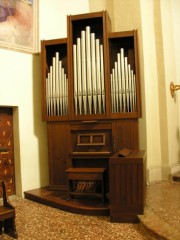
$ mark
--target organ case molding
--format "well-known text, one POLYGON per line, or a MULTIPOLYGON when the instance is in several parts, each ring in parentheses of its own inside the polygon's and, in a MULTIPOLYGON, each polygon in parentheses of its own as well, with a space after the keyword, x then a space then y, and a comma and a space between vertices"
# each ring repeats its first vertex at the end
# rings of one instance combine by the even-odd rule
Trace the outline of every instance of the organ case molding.
POLYGON ((67 58, 68 60, 67 38, 61 38, 63 39, 42 40, 41 43, 41 61, 42 83, 42 119, 45 121, 67 121, 69 117, 69 92, 68 88, 69 86, 68 81, 69 83, 68 76, 68 63, 67 58), (54 74, 50 71, 56 63, 57 62, 61 63, 61 67, 59 64, 58 71, 59 77, 58 79, 66 74, 67 84, 67 92, 66 107, 66 111, 62 111, 65 109, 65 104, 63 106, 63 101, 65 102, 65 91, 63 90, 64 94, 59 95, 61 90, 59 85, 63 82, 59 80, 58 85, 55 79, 53 80, 48 79, 49 74, 54 74), (60 54, 59 55, 59 62, 56 56, 56 53, 60 54), (57 59, 56 60, 53 65, 53 58, 57 59), (64 70, 64 74, 62 74, 62 67, 64 70), (49 84, 47 84, 47 79, 49 82, 49 84), (48 92, 49 92, 50 96, 48 96, 48 92), (51 110, 48 109, 51 108, 51 110))
MULTIPOLYGON (((73 45, 76 45, 78 49, 78 38, 83 44, 83 39, 82 32, 85 31, 85 45, 90 37, 90 43, 89 49, 91 56, 89 60, 88 49, 87 44, 85 50, 87 59, 86 62, 90 64, 86 64, 85 77, 83 77, 84 72, 83 67, 83 55, 81 60, 82 64, 81 68, 82 76, 82 83, 85 79, 87 80, 85 89, 82 88, 83 99, 84 95, 83 91, 85 90, 87 97, 87 101, 85 100, 87 104, 87 112, 84 111, 84 101, 82 104, 82 113, 78 110, 76 114, 76 109, 75 100, 71 107, 72 107, 70 112, 71 114, 70 118, 74 120, 99 119, 107 119, 109 115, 109 110, 108 91, 109 91, 107 87, 108 83, 107 74, 107 65, 103 64, 103 69, 96 71, 96 73, 92 70, 93 66, 92 61, 93 63, 92 50, 93 49, 92 42, 92 34, 94 34, 95 44, 94 48, 97 48, 98 41, 102 48, 103 54, 98 53, 101 57, 101 62, 105 63, 107 58, 107 36, 110 31, 111 33, 111 22, 107 11, 102 11, 100 12, 92 13, 76 15, 70 15, 67 17, 68 27, 68 37, 69 61, 70 71, 69 71, 71 82, 70 87, 71 85, 70 93, 71 91, 71 99, 74 100, 75 98, 74 96, 76 91, 75 76, 74 68, 73 64, 74 62, 73 45), (103 79, 100 83, 104 85, 104 112, 102 105, 102 109, 99 109, 98 99, 97 95, 102 96, 98 91, 98 86, 94 89, 93 83, 94 81, 93 74, 100 74, 101 71, 101 75, 103 79), (91 98, 91 110, 89 110, 89 98, 91 98), (86 28, 89 27, 89 38, 88 36, 86 28), (96 108, 94 102, 94 101, 96 101, 96 108), (89 92, 89 87, 92 89, 89 92), (88 86, 89 83, 92 86, 88 86)), ((98 78, 96 75, 96 81, 97 85, 98 85, 98 78)), ((83 52, 82 49, 84 47, 81 47, 81 53, 83 52)), ((96 51, 95 55, 97 56, 97 51, 96 51)), ((96 60, 96 67, 98 65, 96 60)))
POLYGON ((138 53, 137 34, 137 30, 126 31, 122 32, 111 32, 111 22, 109 17, 107 11, 100 12, 67 16, 67 38, 50 40, 43 40, 41 43, 42 65, 42 112, 43 120, 48 121, 87 120, 113 119, 128 118, 136 118, 141 117, 140 84, 139 73, 138 53), (57 52, 59 55, 59 59, 62 63, 62 67, 66 75, 67 81, 62 83, 55 80, 51 80, 51 86, 48 87, 47 80, 51 68, 53 69, 53 60, 57 52), (126 70, 118 72, 122 64, 125 69, 125 58, 135 77, 135 84, 133 85, 131 78, 126 70), (118 52, 121 55, 122 50, 125 57, 118 62, 118 52), (63 91, 63 97, 61 97, 59 91, 63 91), (78 48, 80 52, 80 59, 78 56, 78 48), (58 87, 61 83, 64 89, 58 87), (63 85, 67 85, 65 91, 63 85), (77 57, 74 54, 75 48, 77 57), (95 61, 92 59, 95 54, 95 61), (92 49, 95 48, 94 55, 92 49), (80 61, 80 70, 78 65, 80 61), (51 95, 49 98, 48 91, 51 95), (112 75, 114 70, 114 78, 112 75), (51 111, 47 109, 51 107, 51 111), (83 41, 85 45, 83 48, 83 41), (93 41, 95 46, 93 48, 93 41), (80 81, 78 71, 80 74, 80 81), (47 105, 49 101, 49 107, 47 105))
POLYGON ((140 84, 139 70, 138 51, 138 41, 137 30, 130 30, 132 31, 116 32, 112 32, 108 34, 108 59, 107 57, 109 68, 108 66, 108 71, 110 95, 111 102, 110 109, 110 118, 136 118, 141 117, 140 84), (113 70, 114 72, 114 77, 113 79, 116 87, 115 92, 113 91, 112 80, 113 70), (122 60, 124 67, 124 73, 122 70, 122 60), (118 106, 120 102, 123 106, 118 106), (118 81, 116 82, 116 77, 118 81))

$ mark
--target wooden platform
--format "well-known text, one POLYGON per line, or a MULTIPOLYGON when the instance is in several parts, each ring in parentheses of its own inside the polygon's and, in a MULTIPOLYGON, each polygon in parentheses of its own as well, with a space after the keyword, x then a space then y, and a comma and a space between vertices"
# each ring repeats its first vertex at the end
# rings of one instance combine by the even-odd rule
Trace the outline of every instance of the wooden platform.
POLYGON ((109 206, 108 199, 104 204, 100 199, 94 198, 84 197, 78 198, 68 199, 68 193, 57 190, 51 190, 47 187, 43 187, 43 188, 36 189, 24 192, 25 196, 25 198, 37 202, 66 211, 74 213, 90 215, 95 216, 108 216, 109 214, 109 206))

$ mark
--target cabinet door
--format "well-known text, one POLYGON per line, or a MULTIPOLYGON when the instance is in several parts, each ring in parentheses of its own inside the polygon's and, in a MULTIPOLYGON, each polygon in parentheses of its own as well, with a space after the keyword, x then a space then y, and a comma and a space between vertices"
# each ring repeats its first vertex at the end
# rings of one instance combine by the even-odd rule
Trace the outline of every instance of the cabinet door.
POLYGON ((49 181, 50 187, 58 188, 63 190, 67 188, 66 174, 65 170, 69 167, 69 163, 68 163, 70 151, 70 134, 69 125, 65 124, 55 123, 48 123, 48 141, 49 169, 49 181))
POLYGON ((68 88, 68 77, 67 54, 67 40, 65 37, 64 39, 46 40, 41 41, 42 75, 42 116, 43 120, 48 121, 59 121, 68 119, 69 106, 69 102, 68 95, 69 97, 68 88))

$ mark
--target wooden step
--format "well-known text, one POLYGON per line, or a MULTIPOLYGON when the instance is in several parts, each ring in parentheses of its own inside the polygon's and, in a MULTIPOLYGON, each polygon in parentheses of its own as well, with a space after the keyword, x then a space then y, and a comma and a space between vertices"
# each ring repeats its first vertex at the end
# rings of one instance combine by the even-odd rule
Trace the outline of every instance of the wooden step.
POLYGON ((68 194, 69 193, 56 190, 52 190, 47 187, 31 190, 24 192, 25 198, 37 202, 69 212, 88 215, 97 216, 109 216, 109 203, 107 200, 105 203, 96 198, 92 199, 87 198, 77 199, 68 200, 68 194))

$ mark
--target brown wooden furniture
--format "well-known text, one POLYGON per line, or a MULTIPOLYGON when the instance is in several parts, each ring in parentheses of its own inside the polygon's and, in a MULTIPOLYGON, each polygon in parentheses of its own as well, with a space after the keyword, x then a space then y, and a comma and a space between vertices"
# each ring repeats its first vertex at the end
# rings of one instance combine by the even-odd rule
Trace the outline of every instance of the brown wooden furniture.
POLYGON ((146 155, 145 151, 133 150, 128 156, 124 157, 119 157, 118 152, 111 156, 109 160, 109 164, 110 186, 110 218, 112 222, 138 222, 137 214, 143 214, 144 205, 145 199, 145 190, 146 180, 145 176, 146 166, 146 155))
MULTIPOLYGON (((137 39, 137 30, 122 32, 111 32, 111 22, 106 10, 99 12, 67 16, 67 38, 50 40, 42 40, 41 45, 42 67, 42 119, 47 122, 49 171, 49 188, 52 190, 56 189, 60 191, 68 192, 68 173, 66 170, 70 168, 105 168, 106 172, 104 181, 106 197, 109 193, 109 182, 111 177, 109 174, 109 157, 120 148, 139 149, 138 136, 138 119, 141 115, 140 86, 137 39)), ((82 177, 86 174, 82 172, 82 177)))
POLYGON ((9 235, 10 236, 14 238, 18 238, 18 235, 16 231, 15 220, 15 209, 7 200, 6 192, 5 183, 4 181, 0 181, 0 183, 2 190, 3 204, 4 205, 0 206, 0 233, 1 235, 4 228, 4 233, 9 235))
POLYGON ((8 195, 14 195, 15 193, 15 174, 14 153, 14 149, 13 128, 13 108, 9 107, 0 107, 0 164, 0 179, 2 179, 6 181, 6 190, 8 193, 8 195))
POLYGON ((69 191, 69 197, 82 196, 91 196, 98 197, 102 198, 102 201, 105 202, 105 185, 104 176, 105 168, 69 168, 66 170, 67 174, 68 183, 69 191))

